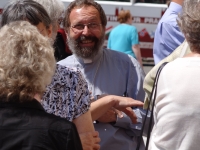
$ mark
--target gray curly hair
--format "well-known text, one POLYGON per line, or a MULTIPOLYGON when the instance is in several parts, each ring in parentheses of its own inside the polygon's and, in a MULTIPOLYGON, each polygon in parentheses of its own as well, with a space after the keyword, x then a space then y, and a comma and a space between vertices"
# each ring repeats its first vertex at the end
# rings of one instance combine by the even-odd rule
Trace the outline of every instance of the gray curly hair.
POLYGON ((50 44, 49 39, 41 35, 35 26, 31 25, 28 21, 16 21, 4 26, 0 30, 0 90, 0 96, 4 96, 7 97, 7 101, 11 97, 15 96, 19 97, 20 101, 24 101, 34 97, 35 93, 36 94, 42 95, 45 90, 47 85, 51 82, 55 69, 56 62, 54 56, 54 51, 50 44))
POLYGON ((56 26, 57 26, 59 21, 62 17, 62 15, 64 15, 65 8, 64 3, 60 0, 33 0, 35 1, 42 5, 45 9, 50 17, 52 21, 52 28, 53 32, 52 35, 53 33, 52 37, 54 41, 56 39, 57 29, 56 31, 56 26))
POLYGON ((184 0, 183 7, 183 9, 181 13, 180 13, 178 18, 177 21, 181 29, 184 34, 187 41, 190 47, 191 51, 195 51, 200 52, 200 15, 199 11, 200 9, 200 0, 184 0))

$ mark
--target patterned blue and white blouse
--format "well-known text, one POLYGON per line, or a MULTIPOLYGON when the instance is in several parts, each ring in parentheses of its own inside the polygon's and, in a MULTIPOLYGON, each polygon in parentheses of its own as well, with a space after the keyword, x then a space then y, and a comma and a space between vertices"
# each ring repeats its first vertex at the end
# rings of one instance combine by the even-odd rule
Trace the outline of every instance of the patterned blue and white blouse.
POLYGON ((89 110, 90 104, 90 94, 89 92, 87 83, 79 70, 70 68, 57 64, 55 73, 52 80, 51 84, 47 86, 46 91, 43 96, 41 103, 43 107, 48 113, 65 118, 70 121, 71 121, 76 118, 85 113, 89 110))

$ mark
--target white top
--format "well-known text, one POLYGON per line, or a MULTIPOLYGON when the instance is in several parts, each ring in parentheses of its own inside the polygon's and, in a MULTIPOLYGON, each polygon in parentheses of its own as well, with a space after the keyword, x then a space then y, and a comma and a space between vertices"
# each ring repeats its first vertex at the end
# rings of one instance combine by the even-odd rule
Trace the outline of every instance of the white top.
POLYGON ((199 143, 200 135, 200 94, 199 90, 200 84, 200 58, 195 58, 179 58, 170 63, 167 64, 161 72, 158 84, 157 95, 155 104, 154 113, 155 124, 152 132, 149 150, 200 150, 200 141, 199 143))

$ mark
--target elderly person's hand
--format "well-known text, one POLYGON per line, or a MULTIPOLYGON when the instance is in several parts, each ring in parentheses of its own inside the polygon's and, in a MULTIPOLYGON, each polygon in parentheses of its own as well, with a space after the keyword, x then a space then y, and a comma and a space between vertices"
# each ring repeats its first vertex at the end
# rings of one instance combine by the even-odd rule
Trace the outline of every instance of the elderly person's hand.
POLYGON ((114 108, 113 108, 108 111, 97 120, 98 121, 104 123, 116 122, 117 118, 118 116, 118 118, 122 118, 123 117, 123 113, 121 112, 123 112, 131 119, 132 123, 137 123, 137 118, 134 112, 131 107, 128 107, 121 109, 121 111, 114 108))
POLYGON ((118 113, 121 114, 122 114, 122 112, 117 110, 113 108, 109 110, 103 115, 99 118, 96 120, 103 123, 107 123, 116 122, 118 113))
POLYGON ((112 95, 105 95, 101 96, 98 96, 98 100, 92 103, 92 108, 91 106, 93 112, 92 114, 93 116, 93 121, 96 117, 99 122, 107 123, 110 122, 115 122, 117 118, 117 116, 120 118, 124 117, 123 116, 122 112, 123 112, 128 116, 129 116, 131 120, 133 123, 137 123, 137 119, 135 114, 131 108, 132 107, 142 107, 143 105, 143 103, 142 102, 128 97, 124 97, 112 95), (94 109, 94 107, 96 111, 93 111, 94 109), (96 116, 93 115, 95 114, 96 116), (101 107, 101 111, 100 109, 101 107))
POLYGON ((116 96, 110 95, 112 100, 114 101, 113 107, 119 110, 123 111, 125 109, 123 108, 130 107, 143 107, 143 102, 142 102, 138 100, 134 100, 133 98, 127 97, 116 96))
POLYGON ((88 132, 79 134, 81 141, 83 149, 84 150, 99 150, 100 148, 99 141, 100 143, 99 133, 96 131, 92 132, 88 132))

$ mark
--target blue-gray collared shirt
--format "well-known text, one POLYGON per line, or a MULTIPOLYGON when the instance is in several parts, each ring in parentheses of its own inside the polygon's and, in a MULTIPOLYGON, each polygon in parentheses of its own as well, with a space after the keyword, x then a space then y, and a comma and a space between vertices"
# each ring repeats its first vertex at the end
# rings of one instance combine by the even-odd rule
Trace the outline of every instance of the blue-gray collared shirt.
MULTIPOLYGON (((145 94, 143 90, 144 73, 136 59, 126 54, 119 52, 113 51, 108 49, 104 49, 92 60, 84 60, 73 55, 68 57, 62 61, 58 62, 58 64, 74 68, 79 68, 83 74, 85 78, 92 93, 92 96, 105 94, 109 94, 121 96, 126 92, 127 95, 135 99, 143 101, 145 94)), ((136 148, 137 141, 133 140, 137 138, 139 129, 140 130, 141 126, 133 125, 128 117, 125 115, 122 119, 118 119, 115 125, 107 123, 102 123, 94 124, 96 130, 99 131, 101 141, 100 145, 102 150, 132 150, 136 148)))

